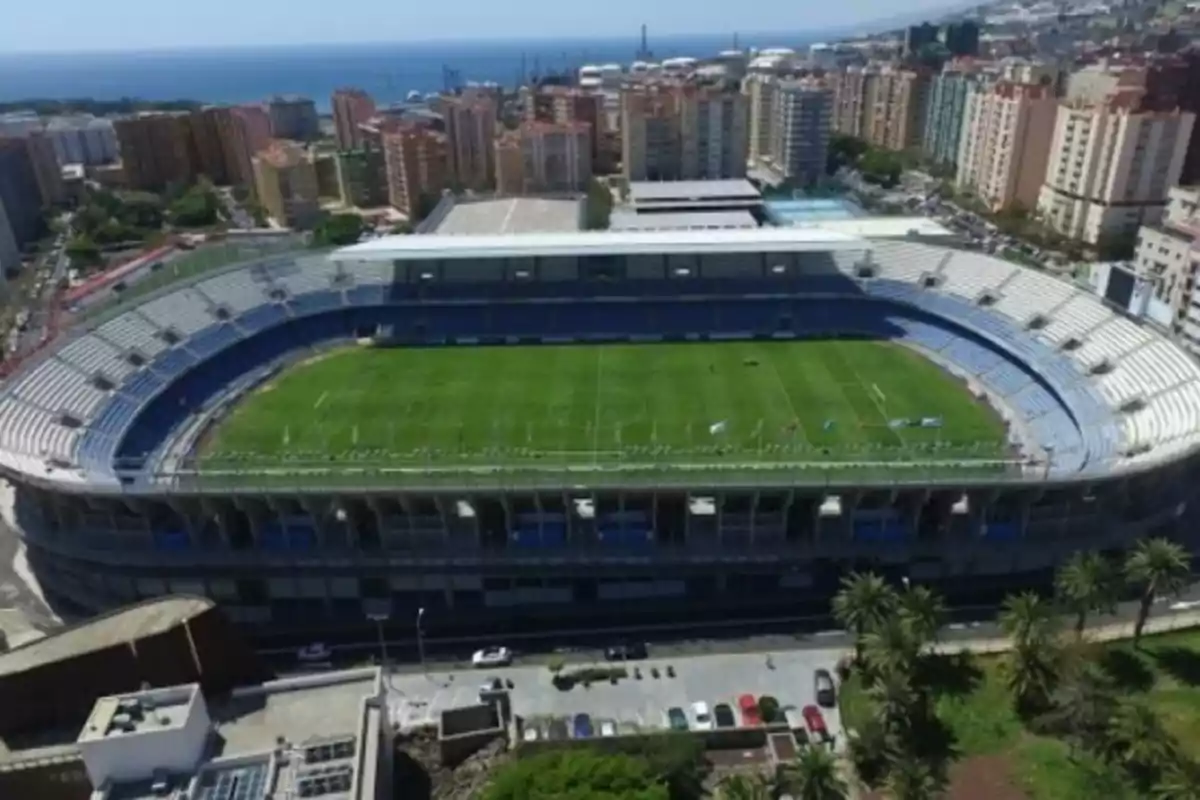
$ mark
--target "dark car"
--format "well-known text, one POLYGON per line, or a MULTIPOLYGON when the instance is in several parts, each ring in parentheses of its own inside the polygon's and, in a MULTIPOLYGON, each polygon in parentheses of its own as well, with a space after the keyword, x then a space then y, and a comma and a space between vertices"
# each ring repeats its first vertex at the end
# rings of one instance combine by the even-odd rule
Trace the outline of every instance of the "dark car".
POLYGON ((590 716, 584 713, 578 713, 573 720, 573 737, 579 739, 593 737, 593 728, 590 716))
POLYGON ((646 659, 648 657, 647 646, 643 643, 623 643, 608 647, 605 651, 605 656, 608 661, 622 661, 646 659))
POLYGON ((721 703, 714 706, 713 713, 716 728, 729 728, 736 727, 737 723, 735 715, 730 705, 721 703))
POLYGON ((828 708, 833 708, 836 704, 836 696, 835 685, 832 676, 828 670, 822 669, 817 669, 814 674, 814 682, 815 696, 818 704, 823 707, 828 708))
POLYGON ((671 730, 680 731, 685 731, 689 729, 689 724, 686 714, 681 707, 670 707, 666 713, 666 717, 668 726, 671 730))

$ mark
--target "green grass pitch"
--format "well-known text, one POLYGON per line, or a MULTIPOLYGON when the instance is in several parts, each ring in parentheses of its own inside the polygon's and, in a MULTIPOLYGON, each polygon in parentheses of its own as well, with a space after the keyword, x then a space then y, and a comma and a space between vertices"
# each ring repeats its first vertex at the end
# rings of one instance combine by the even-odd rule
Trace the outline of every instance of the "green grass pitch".
POLYGON ((200 463, 208 469, 353 464, 420 471, 546 468, 755 468, 823 462, 930 463, 959 459, 1008 460, 1004 425, 994 410, 972 397, 960 381, 913 351, 889 343, 849 340, 818 341, 417 348, 350 347, 293 366, 238 404, 200 444, 200 463), (920 427, 922 418, 941 418, 942 427, 920 427), (912 423, 900 428, 890 423, 901 418, 912 423))

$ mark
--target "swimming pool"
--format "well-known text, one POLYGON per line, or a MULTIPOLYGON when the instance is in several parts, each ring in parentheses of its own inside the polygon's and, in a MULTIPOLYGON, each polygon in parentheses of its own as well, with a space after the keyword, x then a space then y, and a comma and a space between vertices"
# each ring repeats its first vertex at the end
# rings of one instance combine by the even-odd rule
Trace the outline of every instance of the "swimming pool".
POLYGON ((802 224, 834 220, 844 220, 862 217, 866 214, 861 207, 848 198, 817 198, 767 199, 764 204, 767 212, 773 222, 778 225, 802 224))

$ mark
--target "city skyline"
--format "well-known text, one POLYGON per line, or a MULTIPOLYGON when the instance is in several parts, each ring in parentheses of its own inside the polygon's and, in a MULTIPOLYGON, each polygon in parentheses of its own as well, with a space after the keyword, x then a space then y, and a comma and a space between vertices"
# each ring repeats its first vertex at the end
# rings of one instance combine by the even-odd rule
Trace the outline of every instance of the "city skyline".
MULTIPOLYGON (((453 6, 427 5, 392 18, 382 1, 370 0, 352 17, 331 17, 326 6, 268 0, 248 5, 230 0, 217 0, 184 9, 144 0, 119 0, 103 6, 80 5, 72 10, 72 25, 62 26, 62 9, 34 5, 15 8, 0 31, 0 51, 9 56, 50 53, 76 54, 178 50, 385 43, 531 41, 556 38, 580 41, 634 37, 643 23, 660 36, 714 36, 742 31, 748 35, 818 33, 897 19, 897 6, 884 0, 853 0, 801 10, 780 0, 769 0, 751 9, 687 5, 675 0, 649 6, 630 0, 615 0, 601 5, 564 7, 546 0, 529 0, 519 11, 476 0, 453 6)), ((964 5, 950 0, 911 0, 903 10, 904 17, 951 11, 964 5)))

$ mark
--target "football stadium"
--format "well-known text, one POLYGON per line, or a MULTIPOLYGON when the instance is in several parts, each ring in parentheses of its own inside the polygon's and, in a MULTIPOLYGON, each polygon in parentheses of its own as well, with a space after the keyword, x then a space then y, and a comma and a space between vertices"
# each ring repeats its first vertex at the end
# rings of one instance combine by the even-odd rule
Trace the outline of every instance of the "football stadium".
POLYGON ((996 258, 910 236, 878 237, 816 227, 387 237, 336 251, 247 251, 204 268, 160 271, 110 305, 86 311, 54 342, 11 374, 0 391, 0 464, 14 489, 15 519, 46 590, 81 609, 97 610, 168 593, 206 594, 247 625, 346 628, 383 613, 404 620, 423 608, 442 625, 507 630, 515 624, 716 618, 775 613, 830 596, 843 573, 862 567, 937 585, 956 603, 1047 581, 1055 563, 1078 548, 1120 550, 1144 534, 1189 532, 1200 467, 1200 368, 1180 347, 1070 282, 996 258))

